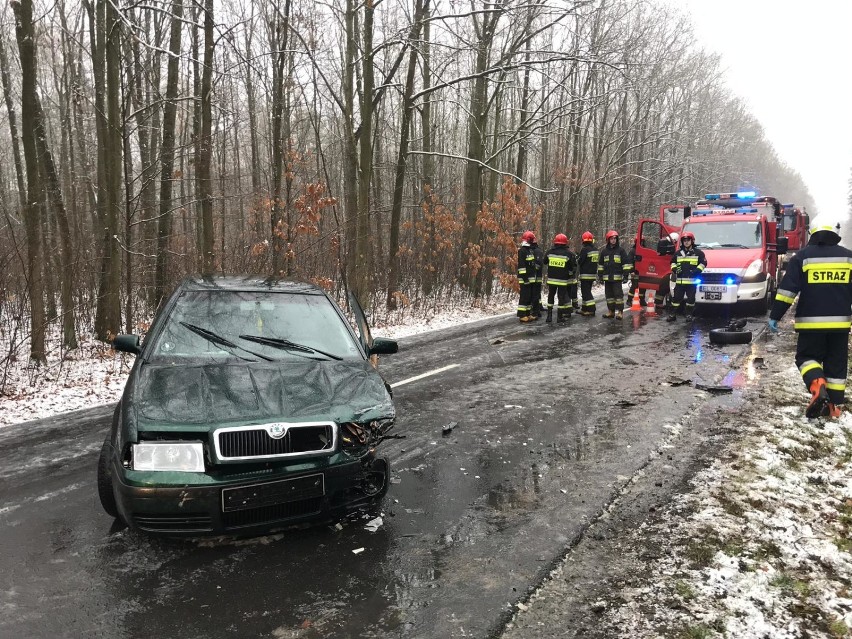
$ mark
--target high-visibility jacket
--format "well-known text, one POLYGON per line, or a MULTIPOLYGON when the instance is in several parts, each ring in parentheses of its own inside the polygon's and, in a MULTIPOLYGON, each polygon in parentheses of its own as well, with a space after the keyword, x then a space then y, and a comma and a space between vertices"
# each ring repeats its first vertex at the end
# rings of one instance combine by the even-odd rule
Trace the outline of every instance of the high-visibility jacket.
POLYGON ((599 251, 592 242, 584 242, 577 259, 579 276, 579 280, 595 280, 597 275, 599 256, 599 251))
POLYGON ((812 236, 807 246, 795 254, 788 263, 785 275, 777 292, 770 315, 771 319, 780 320, 798 295, 799 299, 795 315, 794 330, 823 331, 849 331, 852 323, 852 251, 838 244, 839 238, 832 233, 828 234, 831 239, 825 242, 824 232, 818 232, 812 236))
POLYGON ((606 245, 600 251, 598 265, 598 276, 605 281, 616 282, 626 281, 632 268, 632 263, 628 260, 626 251, 616 242, 615 246, 606 245))
POLYGON ((534 242, 531 246, 534 258, 534 275, 530 277, 531 282, 540 283, 543 281, 544 260, 544 251, 540 248, 538 244, 534 242))
POLYGON ((535 259, 536 259, 534 250, 527 241, 522 243, 518 251, 518 259, 517 263, 518 279, 521 284, 527 284, 535 281, 536 272, 535 259))
POLYGON ((576 276, 577 262, 575 254, 565 245, 555 245, 550 248, 545 257, 546 278, 549 286, 565 286, 576 283, 576 276))
POLYGON ((704 252, 694 246, 687 250, 685 247, 681 246, 672 257, 671 261, 672 265, 672 272, 675 276, 675 283, 682 285, 695 285, 695 280, 703 271, 707 266, 707 261, 704 252))

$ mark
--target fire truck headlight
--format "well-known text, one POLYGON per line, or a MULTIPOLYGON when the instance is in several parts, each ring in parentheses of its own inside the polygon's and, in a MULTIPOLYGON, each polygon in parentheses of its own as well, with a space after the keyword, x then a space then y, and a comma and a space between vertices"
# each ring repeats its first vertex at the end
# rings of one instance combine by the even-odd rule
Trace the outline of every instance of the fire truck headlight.
POLYGON ((756 259, 750 263, 746 270, 744 274, 744 278, 752 277, 757 275, 763 272, 763 263, 762 259, 756 259))

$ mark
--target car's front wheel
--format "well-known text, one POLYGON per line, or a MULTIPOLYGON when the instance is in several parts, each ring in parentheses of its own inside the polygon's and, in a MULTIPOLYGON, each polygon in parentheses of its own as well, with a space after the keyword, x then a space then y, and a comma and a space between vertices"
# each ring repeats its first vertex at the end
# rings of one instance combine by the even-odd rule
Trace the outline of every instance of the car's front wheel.
POLYGON ((108 434, 100 451, 97 469, 97 485, 99 498, 102 506, 105 512, 112 517, 117 518, 119 517, 117 506, 113 489, 110 468, 110 459, 113 447, 108 434))

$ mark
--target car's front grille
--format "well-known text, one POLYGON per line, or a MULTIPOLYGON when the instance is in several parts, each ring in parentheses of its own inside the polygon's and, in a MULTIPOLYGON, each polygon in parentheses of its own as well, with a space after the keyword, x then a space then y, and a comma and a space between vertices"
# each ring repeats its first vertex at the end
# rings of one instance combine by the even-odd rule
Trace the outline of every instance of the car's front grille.
POLYGON ((298 456, 317 454, 332 454, 336 443, 336 426, 331 422, 323 423, 291 424, 272 424, 222 429, 215 431, 217 454, 221 460, 245 460, 255 458, 298 456), (283 434, 276 436, 277 432, 272 427, 279 427, 283 434))
POLYGON ((273 523, 298 517, 316 514, 321 510, 323 497, 315 497, 309 499, 237 511, 223 513, 224 526, 229 529, 273 523))
POLYGON ((134 513, 133 519, 136 526, 142 530, 150 532, 207 532, 213 529, 212 521, 209 515, 203 514, 185 514, 175 515, 134 513))
POLYGON ((726 284, 733 285, 739 283, 740 279, 738 276, 732 273, 704 272, 699 276, 701 279, 703 284, 726 284), (728 279, 732 280, 729 284, 728 279))

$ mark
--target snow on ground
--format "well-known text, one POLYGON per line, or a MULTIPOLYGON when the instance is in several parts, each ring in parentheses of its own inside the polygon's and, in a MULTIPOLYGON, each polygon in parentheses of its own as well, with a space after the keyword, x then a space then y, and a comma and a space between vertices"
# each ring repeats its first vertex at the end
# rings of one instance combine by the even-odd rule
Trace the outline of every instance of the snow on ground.
MULTIPOLYGON (((80 335, 80 347, 72 351, 61 349, 61 327, 55 324, 50 327, 47 338, 47 364, 39 367, 32 366, 28 360, 28 342, 20 342, 9 358, 4 357, 12 349, 5 334, 0 331, 0 351, 3 355, 0 366, 0 427, 117 401, 120 397, 134 359, 132 355, 119 353, 88 335, 80 335)), ((486 303, 468 304, 461 301, 453 308, 434 307, 427 311, 407 308, 395 313, 389 318, 373 321, 373 335, 395 339, 479 320, 496 315, 515 311, 517 300, 503 296, 486 303)))
POLYGON ((632 532, 635 537, 661 540, 664 548, 660 561, 650 564, 643 586, 619 593, 620 606, 609 609, 607 622, 626 638, 663 637, 753 639, 835 638, 852 636, 852 466, 852 415, 845 413, 837 420, 808 420, 803 417, 804 389, 797 369, 792 365, 769 378, 764 411, 743 415, 743 430, 748 434, 710 467, 693 477, 694 491, 675 498, 660 521, 632 532))

